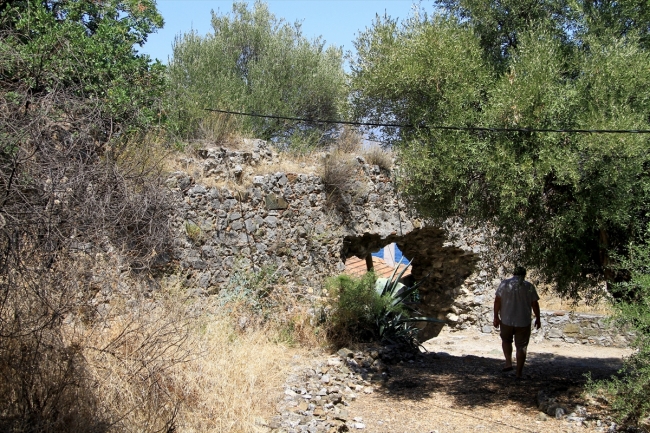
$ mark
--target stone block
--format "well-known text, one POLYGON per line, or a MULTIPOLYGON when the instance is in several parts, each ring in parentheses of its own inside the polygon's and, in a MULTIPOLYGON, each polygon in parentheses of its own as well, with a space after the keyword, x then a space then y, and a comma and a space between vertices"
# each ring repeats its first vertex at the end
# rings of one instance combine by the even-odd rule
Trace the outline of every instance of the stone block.
POLYGON ((581 330, 582 335, 593 337, 601 335, 601 333, 599 329, 590 328, 586 327, 582 327, 581 330))
POLYGON ((576 336, 580 334, 580 326, 576 324, 572 323, 568 323, 570 324, 565 325, 563 329, 564 334, 568 335, 569 336, 576 336))
POLYGON ((620 335, 613 337, 613 343, 615 347, 627 347, 628 345, 626 338, 620 335))
POLYGON ((283 197, 273 194, 268 194, 265 198, 265 203, 267 210, 282 210, 287 209, 289 205, 287 201, 283 197))

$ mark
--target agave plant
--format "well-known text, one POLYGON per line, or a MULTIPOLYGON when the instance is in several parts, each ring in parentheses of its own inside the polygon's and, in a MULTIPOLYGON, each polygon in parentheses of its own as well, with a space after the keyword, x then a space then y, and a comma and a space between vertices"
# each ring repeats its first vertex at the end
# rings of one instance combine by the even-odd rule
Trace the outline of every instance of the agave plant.
POLYGON ((445 321, 436 318, 420 316, 417 310, 412 307, 410 300, 428 276, 410 287, 405 286, 400 281, 405 272, 411 264, 411 260, 397 275, 399 264, 389 278, 380 278, 376 281, 375 289, 379 296, 387 301, 376 319, 379 336, 382 340, 394 344, 405 344, 414 348, 420 345, 417 339, 418 329, 413 323, 422 322, 445 323, 445 321))

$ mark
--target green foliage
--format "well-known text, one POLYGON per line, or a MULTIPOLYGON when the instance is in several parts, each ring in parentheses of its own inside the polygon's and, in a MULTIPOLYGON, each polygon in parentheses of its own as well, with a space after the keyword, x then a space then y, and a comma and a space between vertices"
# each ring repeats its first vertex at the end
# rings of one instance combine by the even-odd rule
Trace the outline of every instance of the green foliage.
POLYGON ((441 2, 448 14, 432 16, 419 15, 400 26, 391 18, 377 19, 373 27, 360 35, 356 43, 359 55, 352 65, 353 107, 358 118, 413 124, 415 128, 385 128, 383 132, 396 146, 406 195, 423 216, 440 219, 459 215, 469 224, 492 224, 498 228, 497 240, 513 261, 536 269, 563 294, 577 297, 598 280, 619 281, 625 274, 616 271, 612 255, 626 256, 627 245, 640 235, 650 203, 650 154, 647 134, 582 134, 525 132, 443 131, 435 126, 476 126, 522 128, 650 129, 648 114, 650 107, 650 57, 643 38, 646 28, 604 29, 606 6, 584 12, 587 6, 550 1, 532 2, 469 0, 441 2), (510 17, 503 27, 492 25, 506 16, 510 17))
POLYGON ((623 329, 627 328, 633 331, 636 335, 633 347, 637 350, 626 362, 619 376, 606 381, 595 382, 590 384, 591 392, 607 394, 611 399, 612 407, 617 413, 621 421, 632 422, 637 422, 650 416, 650 226, 648 226, 644 243, 635 245, 630 248, 630 257, 623 261, 622 266, 632 275, 629 282, 618 284, 615 289, 619 298, 615 303, 617 325, 623 329))
POLYGON ((333 302, 330 317, 330 337, 336 342, 344 343, 352 340, 371 341, 379 336, 376 326, 376 319, 382 311, 388 307, 389 300, 380 296, 374 289, 376 278, 375 273, 369 272, 359 279, 346 275, 340 275, 327 280, 326 287, 333 302))
POLYGON ((249 270, 237 265, 237 269, 233 272, 225 286, 218 291, 217 298, 220 307, 224 307, 229 311, 243 314, 252 313, 258 316, 258 319, 263 321, 269 318, 277 304, 277 300, 272 296, 275 285, 280 281, 276 273, 277 269, 273 267, 265 267, 258 270, 249 270))
POLYGON ((195 243, 199 243, 203 237, 203 233, 200 227, 196 224, 188 220, 185 224, 185 230, 188 238, 195 243))
POLYGON ((440 322, 439 320, 425 317, 411 317, 415 311, 409 304, 413 295, 417 293, 419 283, 407 289, 399 280, 406 269, 405 267, 396 277, 395 271, 390 278, 377 279, 376 275, 372 272, 368 272, 362 278, 356 278, 346 275, 340 275, 327 280, 326 285, 333 300, 332 309, 330 316, 330 339, 339 344, 344 344, 351 341, 380 341, 395 344, 403 344, 413 347, 418 347, 417 336, 419 329, 413 326, 413 322, 440 322))
POLYGON ((384 341, 394 344, 403 344, 414 348, 419 345, 417 338, 420 329, 412 324, 419 322, 428 322, 445 323, 444 321, 434 318, 418 316, 413 317, 417 312, 413 307, 412 297, 417 296, 419 287, 423 280, 410 287, 406 287, 399 281, 410 265, 410 262, 396 275, 398 269, 397 267, 389 279, 378 279, 375 286, 375 290, 380 297, 386 301, 376 318, 379 338, 384 341))
MULTIPOLYGON (((112 0, 99 2, 87 0, 52 1, 8 1, 0 9, 0 29, 2 36, 0 43, 0 72, 4 83, 16 85, 31 95, 40 95, 64 88, 73 91, 76 96, 86 99, 93 109, 112 120, 113 127, 107 130, 99 129, 95 131, 97 140, 101 142, 117 138, 124 138, 130 133, 159 124, 159 104, 165 88, 164 67, 158 62, 150 65, 148 56, 138 55, 133 46, 145 43, 148 34, 163 26, 163 21, 152 0, 112 0)), ((21 101, 28 106, 30 101, 21 101)))
MULTIPOLYGON (((289 24, 270 13, 266 4, 258 0, 251 11, 245 2, 234 2, 231 14, 224 15, 212 13, 213 33, 203 36, 190 32, 175 40, 170 70, 172 100, 176 101, 178 111, 171 116, 178 120, 175 126, 178 134, 188 137, 194 136, 205 115, 204 108, 216 108, 315 119, 338 119, 344 95, 345 76, 342 67, 342 51, 332 46, 326 48, 320 38, 310 41, 302 35, 299 23, 289 24)), ((321 135, 334 132, 333 126, 311 123, 298 125, 275 119, 243 118, 241 127, 258 137, 265 139, 298 136, 308 141, 315 130, 321 135)))

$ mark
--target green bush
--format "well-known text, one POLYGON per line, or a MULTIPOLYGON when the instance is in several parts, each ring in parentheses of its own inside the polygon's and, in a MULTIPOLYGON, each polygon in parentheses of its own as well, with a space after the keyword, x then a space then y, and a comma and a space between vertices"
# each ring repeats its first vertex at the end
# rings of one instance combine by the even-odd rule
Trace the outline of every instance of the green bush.
POLYGON ((375 290, 376 274, 369 272, 359 279, 348 275, 340 275, 326 280, 326 287, 332 300, 332 310, 329 318, 330 324, 329 329, 330 339, 336 344, 344 344, 354 341, 371 341, 378 338, 378 330, 376 326, 376 319, 383 309, 388 307, 389 300, 381 297, 375 290))
POLYGON ((409 288, 398 282, 406 269, 405 267, 398 276, 395 271, 390 278, 377 278, 373 272, 369 272, 359 279, 346 275, 340 275, 327 280, 326 286, 330 293, 332 301, 330 318, 329 337, 334 344, 340 345, 358 341, 364 342, 373 341, 409 346, 413 348, 418 347, 417 334, 420 330, 414 326, 412 322, 441 322, 436 319, 424 317, 412 317, 416 311, 407 303, 417 292, 419 283, 409 288))
MULTIPOLYGON (((342 66, 342 50, 332 46, 326 48, 320 38, 310 41, 302 35, 299 23, 290 24, 272 14, 265 3, 257 1, 251 11, 245 2, 234 2, 231 14, 222 15, 212 12, 213 32, 203 37, 192 31, 176 39, 169 68, 171 99, 175 104, 171 116, 176 133, 186 138, 195 138, 206 117, 205 107, 314 119, 334 119, 339 117, 341 105, 345 98, 345 76, 342 66)), ((314 130, 326 137, 336 132, 332 125, 295 123, 277 119, 244 117, 237 126, 259 138, 283 141, 294 135, 310 138, 314 130)))
POLYGON ((622 266, 630 272, 630 280, 625 283, 618 284, 613 293, 615 299, 614 304, 616 311, 615 319, 618 325, 632 330, 637 335, 632 345, 637 350, 626 362, 618 377, 605 381, 592 382, 590 387, 592 392, 604 394, 621 421, 627 423, 637 423, 641 421, 646 425, 650 416, 650 225, 645 238, 645 243, 631 247, 629 259, 624 261, 622 266))

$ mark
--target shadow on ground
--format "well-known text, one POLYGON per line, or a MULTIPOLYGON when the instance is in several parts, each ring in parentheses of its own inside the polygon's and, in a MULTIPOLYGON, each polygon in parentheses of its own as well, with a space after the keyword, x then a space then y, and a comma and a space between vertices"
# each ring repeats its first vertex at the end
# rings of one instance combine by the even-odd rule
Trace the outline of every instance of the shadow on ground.
POLYGON ((424 354, 413 362, 401 363, 390 367, 390 377, 378 391, 384 394, 387 399, 404 400, 424 400, 435 394, 447 394, 454 406, 468 408, 498 406, 509 402, 518 404, 523 407, 536 408, 536 399, 538 392, 542 390, 568 403, 578 403, 582 400, 581 395, 587 381, 586 374, 590 373, 593 379, 607 378, 616 373, 622 365, 621 360, 616 358, 575 358, 559 356, 548 353, 530 354, 524 372, 525 379, 517 383, 513 372, 502 373, 503 360, 470 355, 454 356, 440 352, 424 354))

